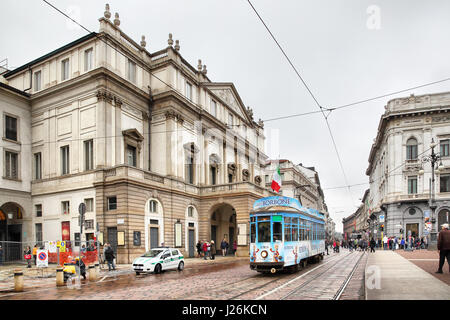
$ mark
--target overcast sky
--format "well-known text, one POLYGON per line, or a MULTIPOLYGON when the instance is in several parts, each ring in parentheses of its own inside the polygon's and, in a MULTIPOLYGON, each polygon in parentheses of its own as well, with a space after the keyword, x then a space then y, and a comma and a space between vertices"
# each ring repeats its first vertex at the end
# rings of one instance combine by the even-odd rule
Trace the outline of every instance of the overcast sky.
MULTIPOLYGON (((450 1, 391 0, 379 1, 351 0, 308 1, 252 0, 253 4, 296 67, 321 105, 325 107, 338 106, 435 81, 450 77, 450 1)), ((255 119, 267 119, 318 110, 317 106, 288 63, 246 0, 145 0, 109 0, 112 15, 118 11, 121 21, 120 28, 137 42, 145 34, 148 51, 154 52, 167 46, 168 33, 179 40, 183 57, 196 68, 198 58, 207 65, 208 77, 213 81, 234 83, 244 103, 253 108, 255 119)), ((281 158, 315 167, 319 174, 330 214, 336 223, 336 230, 342 232, 342 218, 355 212, 368 185, 367 169, 369 152, 386 102, 393 98, 450 90, 450 81, 332 112, 328 119, 344 168, 345 180, 324 119, 320 113, 264 123, 270 140, 270 129, 279 130, 280 141, 279 152, 281 158), (330 188, 363 183, 367 185, 338 189, 330 188)), ((2 0, 2 13, 0 21, 0 60, 8 58, 9 70, 20 66, 86 34, 85 30, 73 26, 60 14, 40 0, 26 1, 2 0)), ((79 21, 89 30, 98 32, 98 18, 102 17, 106 1, 48 0, 53 4, 79 21)))

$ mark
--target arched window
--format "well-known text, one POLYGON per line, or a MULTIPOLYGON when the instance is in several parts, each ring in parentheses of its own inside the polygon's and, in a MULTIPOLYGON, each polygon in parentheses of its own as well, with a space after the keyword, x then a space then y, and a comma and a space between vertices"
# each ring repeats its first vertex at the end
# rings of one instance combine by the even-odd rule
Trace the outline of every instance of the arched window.
POLYGON ((157 201, 153 200, 152 199, 149 203, 149 212, 153 213, 157 213, 158 211, 158 205, 157 201))
POLYGON ((190 206, 189 208, 188 206, 188 216, 189 218, 193 218, 194 216, 194 207, 190 206))
POLYGON ((414 138, 410 138, 407 140, 406 147, 406 159, 409 160, 416 160, 418 156, 417 140, 414 138))

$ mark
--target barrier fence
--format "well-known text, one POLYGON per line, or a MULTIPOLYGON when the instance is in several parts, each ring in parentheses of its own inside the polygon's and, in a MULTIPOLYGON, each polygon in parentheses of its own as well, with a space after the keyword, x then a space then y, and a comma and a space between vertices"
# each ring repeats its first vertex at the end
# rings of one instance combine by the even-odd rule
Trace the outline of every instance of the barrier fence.
POLYGON ((0 241, 0 265, 5 264, 28 264, 28 260, 24 259, 29 251, 31 255, 31 264, 36 266, 37 250, 48 250, 48 263, 61 265, 70 262, 80 256, 84 263, 87 265, 99 262, 98 242, 91 240, 89 241, 44 241, 39 243, 6 241, 0 241))

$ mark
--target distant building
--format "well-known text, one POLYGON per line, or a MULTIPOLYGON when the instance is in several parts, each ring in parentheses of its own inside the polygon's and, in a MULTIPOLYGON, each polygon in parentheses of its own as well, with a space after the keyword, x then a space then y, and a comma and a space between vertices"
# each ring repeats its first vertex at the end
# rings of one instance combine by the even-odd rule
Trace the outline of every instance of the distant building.
POLYGON ((413 236, 420 237, 430 234, 430 225, 425 223, 426 217, 430 218, 435 207, 435 226, 449 221, 450 205, 450 117, 448 113, 450 109, 450 92, 417 96, 412 95, 408 97, 390 100, 385 107, 385 111, 380 120, 377 135, 372 146, 369 157, 369 165, 366 172, 370 179, 370 191, 369 202, 371 206, 371 215, 373 219, 378 221, 377 234, 381 234, 381 225, 384 225, 384 234, 391 236, 407 236, 409 231, 413 236), (436 143, 435 152, 440 154, 442 162, 435 165, 440 168, 435 171, 435 201, 430 208, 431 162, 422 162, 423 157, 431 154, 432 140, 436 143), (379 222, 384 216, 385 222, 379 222))

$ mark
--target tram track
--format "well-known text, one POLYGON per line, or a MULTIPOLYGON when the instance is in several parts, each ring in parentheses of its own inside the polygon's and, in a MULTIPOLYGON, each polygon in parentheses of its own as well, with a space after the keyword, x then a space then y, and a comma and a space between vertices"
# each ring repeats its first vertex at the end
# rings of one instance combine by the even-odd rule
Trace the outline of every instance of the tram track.
MULTIPOLYGON (((228 298, 226 299, 233 300, 238 299, 238 298, 250 293, 256 290, 258 290, 276 282, 286 280, 286 278, 290 278, 293 274, 289 273, 290 274, 281 274, 282 276, 281 278, 279 273, 277 277, 277 278, 266 281, 264 283, 260 284, 259 285, 261 278, 262 275, 255 275, 239 281, 237 281, 233 283, 228 284, 227 286, 233 286, 233 288, 236 283, 238 283, 249 280, 253 280, 257 281, 258 286, 251 286, 254 284, 252 283, 249 284, 250 288, 238 294, 228 298)), ((328 261, 314 268, 313 270, 317 268, 324 266, 324 265, 336 260, 339 260, 340 257, 334 257, 328 261)), ((294 279, 290 279, 288 282, 295 280, 299 276, 296 274, 294 274, 296 276, 294 279)), ((310 270, 305 273, 308 273, 312 271, 312 270, 310 270)), ((306 272, 306 269, 301 270, 306 272)), ((300 275, 301 278, 304 275, 300 275)))
MULTIPOLYGON (((280 300, 287 300, 290 298, 300 298, 306 292, 311 292, 306 289, 311 289, 309 285, 319 278, 327 273, 338 265, 343 266, 347 263, 353 263, 354 254, 358 252, 350 252, 342 259, 337 259, 337 261, 318 273, 313 275, 313 276, 286 294, 281 297, 280 300)), ((337 291, 330 300, 337 300, 341 295, 345 289, 358 265, 365 253, 362 253, 353 267, 352 270, 346 277, 337 291)))

